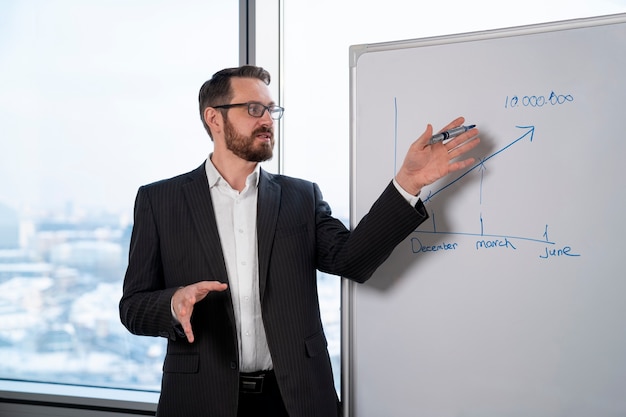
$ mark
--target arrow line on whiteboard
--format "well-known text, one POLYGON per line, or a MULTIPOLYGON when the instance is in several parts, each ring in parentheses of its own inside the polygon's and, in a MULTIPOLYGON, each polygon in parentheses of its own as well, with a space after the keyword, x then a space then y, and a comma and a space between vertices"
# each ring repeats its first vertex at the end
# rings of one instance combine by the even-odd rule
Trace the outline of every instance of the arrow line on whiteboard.
POLYGON ((483 236, 484 234, 484 225, 483 220, 482 213, 480 213, 480 228, 481 230, 480 235, 483 236))
POLYGON ((479 169, 481 174, 480 183, 479 202, 480 205, 482 205, 483 187, 484 173, 486 170, 486 168, 484 164, 485 159, 481 159, 478 165, 481 167, 479 169))
POLYGON ((530 135, 530 143, 533 140, 535 127, 533 126, 516 126, 516 128, 523 129, 527 129, 527 131, 521 136, 509 144, 497 151, 483 159, 480 162, 473 166, 454 180, 437 190, 431 193, 429 193, 428 197, 423 201, 426 202, 433 198, 436 195, 460 180, 474 170, 480 167, 488 160, 503 152, 526 137, 530 135))

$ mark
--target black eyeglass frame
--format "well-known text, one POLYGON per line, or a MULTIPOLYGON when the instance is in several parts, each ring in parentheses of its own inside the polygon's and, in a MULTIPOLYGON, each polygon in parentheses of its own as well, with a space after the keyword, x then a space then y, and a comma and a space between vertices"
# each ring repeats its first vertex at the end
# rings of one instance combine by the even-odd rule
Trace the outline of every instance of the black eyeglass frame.
POLYGON ((247 106, 248 114, 253 117, 260 118, 265 114, 265 110, 269 112, 270 116, 273 120, 279 120, 283 115, 285 109, 281 106, 273 105, 266 106, 261 103, 257 102, 248 102, 244 103, 237 103, 222 105, 214 106, 210 106, 217 109, 229 109, 235 107, 247 106), (259 106, 264 109, 260 114, 256 114, 257 112, 253 109, 259 109, 255 106, 259 106))

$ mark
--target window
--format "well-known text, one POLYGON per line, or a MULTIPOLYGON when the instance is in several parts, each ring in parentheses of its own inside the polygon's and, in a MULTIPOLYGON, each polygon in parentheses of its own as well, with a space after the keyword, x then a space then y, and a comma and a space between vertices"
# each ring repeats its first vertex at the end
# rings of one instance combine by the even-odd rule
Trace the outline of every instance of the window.
POLYGON ((224 67, 238 65, 239 2, 201 0, 182 2, 49 0, 27 1, 10 0, 0 3, 0 124, 2 133, 0 159, 0 379, 159 391, 165 339, 133 336, 119 323, 118 306, 127 259, 135 192, 140 185, 185 172, 201 164, 213 147, 202 125, 197 108, 198 87, 216 71, 224 67))

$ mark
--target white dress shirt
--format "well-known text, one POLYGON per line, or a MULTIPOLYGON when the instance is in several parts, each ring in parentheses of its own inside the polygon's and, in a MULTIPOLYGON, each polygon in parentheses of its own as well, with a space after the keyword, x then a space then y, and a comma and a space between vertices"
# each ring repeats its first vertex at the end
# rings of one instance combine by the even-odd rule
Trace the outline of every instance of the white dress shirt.
MULTIPOLYGON (((257 231, 256 227, 258 186, 260 165, 247 178, 245 188, 240 192, 234 189, 225 181, 209 159, 206 164, 206 171, 220 239, 225 260, 238 334, 240 371, 247 372, 272 369, 273 367, 261 314, 258 268, 257 231)), ((214 277, 222 281, 226 277, 214 277)))

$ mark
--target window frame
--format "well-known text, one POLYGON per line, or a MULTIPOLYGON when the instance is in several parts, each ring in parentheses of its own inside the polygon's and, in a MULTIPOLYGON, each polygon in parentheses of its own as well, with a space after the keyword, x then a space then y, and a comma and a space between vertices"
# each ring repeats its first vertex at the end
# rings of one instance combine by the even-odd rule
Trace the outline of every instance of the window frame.
MULTIPOLYGON (((91 417, 107 415, 125 416, 148 415, 155 415, 160 393, 156 391, 138 390, 36 382, 0 379, 0 415, 27 416, 38 414, 49 416, 78 416, 91 417)), ((257 39, 256 33, 257 7, 257 0, 243 0, 239 0, 239 65, 255 64, 257 39)), ((274 25, 275 34, 269 25, 263 25, 265 31, 275 38, 279 38, 280 25, 274 25)), ((258 0, 265 6, 270 5, 280 11, 281 0, 258 0)), ((273 58, 278 68, 279 49, 277 44, 273 58)), ((276 17, 280 20, 283 16, 278 13, 276 17)), ((278 149, 279 157, 275 160, 280 161, 280 149, 278 149)), ((281 80, 277 72, 275 79, 281 80)), ((275 169, 280 170, 279 161, 275 169)))

